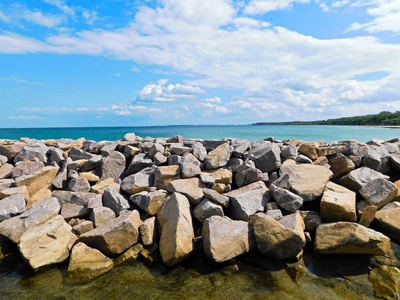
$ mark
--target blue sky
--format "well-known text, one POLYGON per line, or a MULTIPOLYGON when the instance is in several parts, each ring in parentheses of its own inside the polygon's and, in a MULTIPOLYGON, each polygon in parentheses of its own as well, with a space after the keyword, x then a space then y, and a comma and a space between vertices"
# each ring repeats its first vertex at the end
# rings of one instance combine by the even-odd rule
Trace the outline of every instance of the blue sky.
POLYGON ((0 128, 25 127, 134 126, 194 124, 246 124, 263 121, 313 120, 400 110, 400 0, 176 0, 118 0, 88 1, 66 0, 2 0, 0 6, 0 128))

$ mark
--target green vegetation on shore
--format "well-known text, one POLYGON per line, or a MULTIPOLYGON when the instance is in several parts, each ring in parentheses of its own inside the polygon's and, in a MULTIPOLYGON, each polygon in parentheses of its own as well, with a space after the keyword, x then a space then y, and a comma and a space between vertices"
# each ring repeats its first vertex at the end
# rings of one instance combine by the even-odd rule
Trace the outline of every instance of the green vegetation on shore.
POLYGON ((393 113, 387 111, 383 111, 378 114, 374 114, 361 116, 347 117, 332 119, 313 121, 303 121, 281 122, 259 122, 251 125, 359 125, 382 126, 396 126, 400 125, 400 110, 393 113))

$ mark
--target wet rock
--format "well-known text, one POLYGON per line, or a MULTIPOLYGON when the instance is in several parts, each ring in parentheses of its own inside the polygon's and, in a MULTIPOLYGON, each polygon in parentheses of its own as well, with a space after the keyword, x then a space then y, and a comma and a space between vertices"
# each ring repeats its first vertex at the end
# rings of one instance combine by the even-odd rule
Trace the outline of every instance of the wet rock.
POLYGON ((143 169, 139 172, 128 176, 123 179, 121 183, 121 189, 126 192, 130 194, 134 194, 139 192, 144 191, 150 186, 154 186, 154 175, 155 169, 151 167, 148 167, 143 169))
POLYGON ((266 204, 270 201, 270 192, 263 189, 263 188, 256 189, 233 196, 229 196, 230 200, 229 211, 229 216, 236 220, 249 220, 250 216, 258 212, 264 212, 266 204))
POLYGON ((400 246, 392 242, 390 244, 390 249, 388 253, 386 255, 382 256, 373 256, 371 259, 371 265, 374 266, 384 265, 385 266, 390 266, 400 268, 400 246))
POLYGON ((98 227, 110 222, 111 220, 115 219, 115 214, 113 210, 107 207, 97 207, 93 208, 91 213, 90 215, 90 219, 93 223, 95 227, 98 227))
POLYGON ((369 182, 362 187, 359 192, 363 197, 366 200, 372 205, 378 206, 378 209, 382 207, 393 200, 397 196, 398 190, 395 184, 385 179, 378 178, 369 182))
POLYGON ((203 197, 203 190, 206 186, 197 178, 191 178, 187 179, 184 179, 174 180, 170 182, 167 188, 167 190, 171 193, 177 192, 178 193, 182 194, 188 198, 192 204, 196 205, 199 204, 203 197))
POLYGON ((147 219, 140 225, 139 229, 143 245, 146 246, 152 245, 156 237, 155 231, 156 227, 156 217, 152 217, 147 219))
POLYGON ((3 220, 9 219, 24 212, 26 210, 25 203, 25 198, 24 196, 19 194, 15 194, 15 195, 10 196, 1 200, 0 201, 0 222, 5 221, 3 220))
POLYGON ((330 169, 333 173, 333 178, 335 179, 343 176, 356 168, 356 167, 352 160, 351 160, 342 154, 338 154, 329 158, 329 163, 331 167, 330 169))
POLYGON ((397 267, 383 266, 377 266, 370 271, 368 278, 373 283, 375 291, 375 295, 379 297, 383 297, 387 299, 398 299, 400 294, 400 271, 397 267))
POLYGON ((278 187, 273 184, 271 184, 269 188, 272 194, 272 196, 279 206, 292 213, 296 212, 303 204, 303 198, 293 193, 288 190, 278 187))
POLYGON ((155 170, 154 175, 154 184, 157 188, 162 189, 166 189, 169 183, 174 180, 180 179, 180 167, 177 165, 173 165, 169 166, 165 166, 159 167, 155 170))
POLYGON ((381 233, 356 223, 346 222, 338 222, 336 223, 322 224, 317 228, 314 246, 315 251, 322 254, 359 254, 380 255, 384 255, 389 251, 390 245, 390 239, 381 233))
POLYGON ((79 282, 86 282, 98 277, 110 271, 113 267, 113 261, 104 255, 96 249, 90 248, 85 243, 79 242, 73 247, 68 268, 68 277, 73 280, 79 282))
POLYGON ((27 210, 23 213, 19 215, 6 220, 0 223, 0 235, 4 235, 15 243, 18 243, 23 233, 30 228, 41 224, 54 217, 58 214, 60 210, 60 206, 56 198, 48 198, 43 200, 42 200, 35 203, 27 210))
POLYGON ((114 219, 107 223, 81 235, 79 240, 90 247, 100 250, 104 254, 110 257, 116 256, 129 248, 137 242, 139 237, 139 227, 141 223, 138 211, 134 210, 135 211, 130 211, 114 219))
POLYGON ((92 186, 90 191, 97 194, 103 194, 105 190, 109 187, 116 186, 117 184, 114 180, 113 178, 107 178, 107 179, 99 181, 98 183, 92 186))
POLYGON ((251 251, 255 247, 255 242, 251 224, 244 221, 236 221, 232 220, 227 217, 213 216, 205 220, 202 230, 202 240, 204 251, 207 257, 216 262, 220 262, 227 261, 241 254, 251 251))
POLYGON ((170 266, 175 265, 187 258, 194 248, 193 242, 194 234, 189 202, 187 198, 181 194, 177 193, 174 193, 166 199, 157 217, 160 224, 162 232, 161 234, 159 250, 164 263, 170 266))
POLYGON ((17 187, 25 185, 27 187, 29 195, 32 196, 40 189, 45 187, 49 187, 55 178, 58 172, 58 168, 56 167, 47 166, 31 175, 22 176, 16 179, 16 183, 17 187))
POLYGON ((205 197, 222 206, 225 208, 227 208, 229 204, 229 197, 222 195, 214 190, 208 188, 204 188, 203 191, 204 197, 205 197))
POLYGON ((277 170, 281 166, 280 151, 280 147, 273 143, 265 143, 256 148, 249 151, 249 153, 254 161, 257 168, 263 172, 271 172, 277 170))
POLYGON ((378 178, 389 179, 389 177, 367 167, 362 167, 349 172, 349 173, 338 180, 338 183, 356 192, 357 192, 364 186, 369 182, 373 180, 378 178))
POLYGON ((72 227, 66 223, 62 216, 57 216, 42 224, 31 228, 24 232, 19 243, 19 249, 22 255, 32 268, 36 270, 41 267, 61 262, 69 257, 69 252, 77 238, 72 232, 72 227))
POLYGON ((229 159, 233 150, 233 149, 228 143, 224 143, 208 153, 206 160, 206 165, 207 169, 216 169, 225 166, 229 159))
POLYGON ((116 186, 108 187, 104 192, 102 197, 103 205, 112 209, 117 217, 118 216, 119 216, 121 212, 125 209, 129 209, 130 208, 130 204, 128 200, 123 197, 119 192, 119 187, 118 185, 116 186))
POLYGON ((216 215, 220 216, 224 216, 224 213, 222 208, 220 205, 216 204, 208 199, 204 199, 193 209, 193 214, 199 221, 203 223, 206 219, 212 216, 216 215))
POLYGON ((335 222, 336 221, 345 221, 356 222, 356 193, 346 188, 336 184, 332 182, 328 182, 325 188, 321 201, 320 208, 321 214, 321 218, 327 221, 335 222))
POLYGON ((101 180, 103 180, 109 178, 113 178, 116 183, 124 171, 125 169, 125 164, 126 160, 124 155, 121 153, 116 151, 112 151, 109 155, 101 160, 101 180))
POLYGON ((296 213, 284 217, 277 221, 276 221, 262 213, 258 213, 252 216, 251 220, 257 245, 261 253, 278 260, 297 257, 301 252, 306 242, 303 230, 304 230, 304 222, 300 215, 296 213))
POLYGON ((130 201, 136 205, 140 208, 144 210, 151 215, 154 215, 158 213, 167 196, 167 191, 163 190, 155 190, 157 191, 150 192, 146 192, 146 191, 135 194, 130 197, 130 201))

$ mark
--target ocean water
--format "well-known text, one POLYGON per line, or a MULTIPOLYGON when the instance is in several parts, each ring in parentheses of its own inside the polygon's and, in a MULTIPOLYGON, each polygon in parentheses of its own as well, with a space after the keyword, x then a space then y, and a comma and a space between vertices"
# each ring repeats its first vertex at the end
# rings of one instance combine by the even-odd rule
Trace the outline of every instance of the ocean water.
POLYGON ((24 128, 0 129, 0 139, 18 139, 22 137, 26 137, 38 139, 49 139, 68 138, 77 139, 83 137, 89 140, 101 141, 102 140, 117 140, 122 139, 125 134, 129 132, 133 132, 142 137, 171 137, 175 135, 180 135, 186 138, 217 139, 228 137, 247 139, 251 141, 274 137, 281 140, 288 139, 296 139, 310 141, 318 141, 323 140, 328 143, 335 141, 354 139, 362 142, 366 142, 374 138, 384 140, 388 140, 400 137, 400 128, 365 127, 347 126, 309 126, 275 125, 265 126, 227 125, 225 126, 160 126, 138 127, 104 127, 82 128, 24 128))

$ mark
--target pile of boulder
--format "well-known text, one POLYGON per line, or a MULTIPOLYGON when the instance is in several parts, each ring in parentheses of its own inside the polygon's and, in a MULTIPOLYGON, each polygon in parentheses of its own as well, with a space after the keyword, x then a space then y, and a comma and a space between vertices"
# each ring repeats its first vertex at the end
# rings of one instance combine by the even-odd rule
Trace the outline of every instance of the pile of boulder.
MULTIPOLYGON (((83 139, 35 140, 27 138, 0 141, 0 257, 7 255, 7 243, 17 245, 21 256, 34 270, 69 259, 69 275, 86 281, 109 271, 114 265, 141 255, 151 258, 152 253, 159 253, 165 265, 176 266, 196 251, 204 251, 205 255, 215 262, 224 262, 257 248, 262 254, 277 260, 299 260, 307 243, 318 254, 349 254, 391 256, 393 244, 400 243, 400 143, 398 139, 387 141, 373 140, 365 144, 352 140, 331 143, 290 140, 281 141, 274 138, 251 142, 243 139, 227 138, 220 140, 185 139, 179 135, 169 138, 143 138, 128 132, 123 140, 98 142, 83 139)), ((392 266, 388 269, 393 273, 400 265, 392 266)), ((398 281, 395 289, 400 289, 398 281)))

